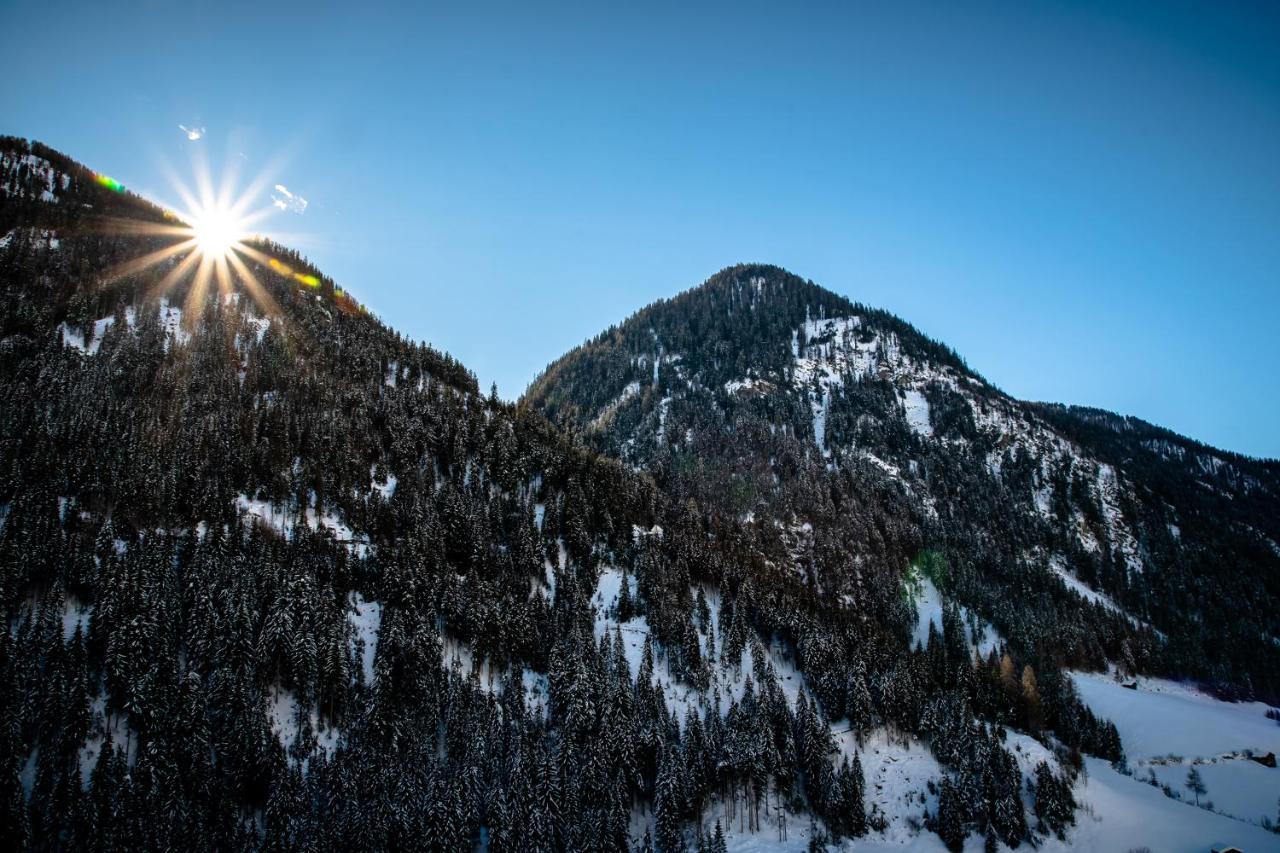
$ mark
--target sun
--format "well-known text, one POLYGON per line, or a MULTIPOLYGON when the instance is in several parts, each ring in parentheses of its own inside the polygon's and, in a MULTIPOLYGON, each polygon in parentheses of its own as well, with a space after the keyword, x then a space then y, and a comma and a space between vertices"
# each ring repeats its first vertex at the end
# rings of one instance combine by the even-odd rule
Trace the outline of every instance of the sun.
POLYGON ((230 209, 216 205, 196 212, 192 217, 191 230, 197 248, 203 257, 216 261, 226 258, 237 246, 246 235, 245 223, 236 217, 230 209))
MULTIPOLYGON (((296 269, 271 254, 274 243, 257 229, 260 222, 280 210, 279 201, 255 208, 255 201, 271 183, 265 172, 237 193, 234 169, 229 169, 217 189, 204 163, 197 163, 194 190, 173 173, 170 179, 181 203, 174 205, 155 202, 164 221, 128 217, 103 219, 104 231, 135 236, 153 241, 151 251, 113 266, 104 273, 103 284, 150 270, 159 270, 159 279, 150 287, 155 296, 167 294, 184 283, 189 284, 182 307, 183 323, 193 326, 202 316, 212 286, 222 301, 229 302, 237 286, 244 291, 268 318, 281 316, 280 306, 258 276, 265 273, 330 299, 343 313, 364 313, 364 307, 335 284, 324 290, 322 279, 309 268, 296 269)), ((96 182, 115 192, 124 192, 123 186, 107 176, 94 173, 96 182)))
MULTIPOLYGON (((163 240, 168 244, 110 268, 103 279, 107 282, 155 268, 168 268, 153 288, 155 295, 163 295, 182 282, 190 282, 183 308, 184 322, 193 324, 200 318, 211 284, 222 297, 229 298, 238 283, 268 316, 278 316, 280 308, 254 272, 266 268, 275 271, 280 262, 263 251, 263 238, 254 231, 255 225, 274 208, 251 209, 255 186, 237 195, 229 178, 216 193, 206 172, 197 173, 198 192, 191 192, 175 178, 174 185, 184 204, 158 206, 165 222, 126 218, 106 220, 107 231, 163 240)), ((124 189, 105 178, 97 181, 119 193, 124 189)), ((307 285, 306 276, 288 269, 289 276, 307 285)))

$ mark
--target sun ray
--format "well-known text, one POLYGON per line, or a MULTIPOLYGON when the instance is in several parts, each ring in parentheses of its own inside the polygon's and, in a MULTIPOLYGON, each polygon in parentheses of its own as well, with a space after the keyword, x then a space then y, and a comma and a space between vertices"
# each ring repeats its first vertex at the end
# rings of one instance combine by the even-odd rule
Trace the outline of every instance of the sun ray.
POLYGON ((271 159, 249 182, 239 194, 230 209, 233 214, 238 216, 243 215, 250 205, 264 194, 275 182, 272 176, 282 174, 288 157, 281 155, 271 159))
MULTIPOLYGON (((162 163, 173 189, 183 204, 161 208, 162 217, 131 219, 112 217, 98 219, 94 228, 104 233, 139 238, 146 249, 169 241, 173 242, 109 269, 105 283, 160 266, 164 276, 149 288, 148 299, 158 299, 186 282, 187 289, 183 302, 183 325, 192 330, 203 320, 213 287, 223 305, 237 288, 246 293, 267 318, 284 317, 279 297, 280 287, 329 299, 341 313, 364 313, 364 306, 305 264, 291 265, 272 255, 271 248, 280 237, 274 234, 271 242, 254 232, 255 226, 276 212, 276 205, 255 205, 263 190, 272 183, 269 168, 258 175, 246 192, 236 193, 237 164, 231 164, 215 183, 202 154, 195 154, 189 184, 162 163), (260 278, 261 267, 272 270, 279 278, 260 278), (328 282, 332 289, 322 288, 328 282)), ((292 346, 292 334, 285 336, 285 346, 292 346)))
POLYGON ((124 262, 106 271, 101 283, 106 284, 117 281, 127 276, 141 272, 170 258, 185 251, 189 251, 197 246, 194 237, 179 243, 149 253, 141 257, 124 262))
POLYGON ((178 196, 181 203, 181 208, 188 211, 199 209, 200 205, 195 195, 186 184, 167 163, 161 166, 168 181, 178 196))
POLYGON ((239 256, 238 252, 248 248, 241 244, 236 247, 238 251, 227 254, 227 259, 239 277, 241 282, 249 293, 251 297, 269 319, 281 315, 281 310, 278 304, 252 271, 239 256))
POLYGON ((233 158, 224 169, 218 191, 216 201, 217 206, 221 209, 234 212, 235 205, 246 197, 236 193, 235 187, 238 176, 237 165, 233 158))
POLYGON ((228 212, 247 230, 257 223, 262 221, 279 211, 273 206, 265 206, 247 213, 237 213, 234 207, 228 212))
POLYGON ((214 207, 216 203, 215 189, 207 160, 202 151, 198 150, 193 160, 194 172, 196 183, 196 196, 199 201, 199 207, 203 209, 214 207))
POLYGON ((247 243, 241 242, 237 247, 239 251, 263 266, 270 266, 273 259, 268 255, 247 243))
POLYGON ((213 259, 206 255, 199 255, 200 261, 184 306, 184 323, 193 330, 203 314, 206 293, 212 272, 213 259))
POLYGON ((244 253, 261 264, 270 268, 285 279, 290 279, 309 288, 315 288, 321 285, 320 279, 313 275, 297 271, 275 258, 242 243, 239 248, 244 253))
POLYGON ((285 231, 272 229, 271 240, 275 243, 282 245, 287 245, 300 250, 316 246, 313 233, 301 231, 285 231))
POLYGON ((229 252, 213 258, 214 272, 214 276, 217 284, 219 300, 224 302, 232 292, 232 282, 228 270, 227 259, 229 252))
POLYGON ((118 217, 101 217, 96 220, 89 233, 135 236, 160 236, 191 237, 191 226, 183 224, 168 224, 118 217))
POLYGON ((192 267, 201 260, 201 254, 191 251, 174 268, 170 270, 156 286, 152 288, 151 297, 156 298, 165 294, 182 278, 189 273, 192 267))

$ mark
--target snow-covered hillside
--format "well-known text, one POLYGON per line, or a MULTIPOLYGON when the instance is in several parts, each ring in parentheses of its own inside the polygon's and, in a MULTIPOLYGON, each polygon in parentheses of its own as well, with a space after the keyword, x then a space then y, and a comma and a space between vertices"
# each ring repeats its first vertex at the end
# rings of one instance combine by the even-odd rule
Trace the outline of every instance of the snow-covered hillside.
POLYGON ((1280 806, 1280 770, 1253 759, 1280 753, 1280 724, 1265 716, 1270 707, 1261 702, 1223 702, 1182 683, 1144 678, 1122 683, 1103 675, 1076 673, 1073 678, 1084 701, 1097 712, 1114 721, 1119 729, 1133 778, 1146 782, 1154 780, 1180 803, 1193 803, 1197 798, 1185 785, 1192 766, 1203 778, 1207 791, 1197 799, 1219 813, 1259 825, 1265 820, 1277 822, 1280 806))
POLYGON ((1145 431, 1121 445, 1047 409, 1005 396, 908 324, 769 267, 728 272, 698 291, 661 304, 550 368, 531 407, 485 397, 464 367, 357 311, 333 311, 329 278, 280 274, 305 262, 295 252, 263 244, 290 264, 246 261, 270 300, 244 300, 235 281, 204 290, 163 265, 114 276, 137 248, 130 236, 88 227, 87 217, 161 214, 82 169, 53 184, 26 163, 5 172, 32 192, 8 202, 0 256, 5 417, 0 419, 0 586, 7 621, 0 666, 0 709, 14 735, 0 738, 0 825, 57 839, 86 831, 115 850, 150 832, 154 849, 273 847, 306 836, 338 848, 535 849, 682 850, 718 822, 731 850, 796 850, 826 837, 843 849, 916 850, 990 846, 1181 849, 1225 839, 1265 848, 1262 793, 1273 772, 1244 753, 1268 742, 1253 706, 1220 707, 1204 697, 1148 688, 1134 711, 1121 687, 1068 670, 1187 671, 1269 688, 1271 637, 1280 636, 1268 583, 1280 534, 1267 512, 1272 469, 1145 431), (1218 812, 1169 796, 1194 760, 1218 812), (537 411, 546 400, 568 413, 561 430, 537 411), (1221 648, 1198 634, 1232 617, 1221 648), (1101 762, 1121 759, 1121 737, 1131 744, 1128 771, 1101 762), (1142 729, 1144 714, 1182 724, 1142 729), (1195 740, 1225 727, 1234 737, 1195 740))
MULTIPOLYGON (((1280 850, 1280 836, 1261 827, 1262 817, 1275 821, 1280 788, 1280 771, 1242 757, 1247 750, 1260 755, 1280 750, 1280 726, 1263 716, 1268 707, 1260 703, 1225 703, 1179 683, 1143 678, 1135 691, 1105 675, 1076 673, 1076 685, 1093 709, 1116 719, 1130 760, 1124 774, 1104 761, 1088 757, 1074 793, 1081 806, 1076 825, 1064 839, 1042 838, 1038 848, 1049 853, 1081 850, 1099 853, 1124 853, 1145 848, 1162 853, 1196 853, 1233 846, 1248 851, 1280 850), (1196 806, 1183 784, 1192 762, 1204 777, 1215 811, 1196 806), (1182 796, 1173 798, 1146 780, 1150 771, 1182 796)), ((870 800, 890 818, 886 831, 829 848, 833 850, 941 853, 947 849, 935 834, 916 828, 925 810, 936 809, 937 797, 925 794, 927 783, 942 773, 928 751, 881 735, 862 744, 870 800)), ((767 833, 745 834, 728 829, 729 850, 775 853, 804 847, 809 827, 795 827, 786 843, 767 833)), ((1011 741, 1024 769, 1051 755, 1038 742, 1017 734, 1011 741)), ((973 853, 983 849, 982 837, 969 836, 964 849, 973 853)))

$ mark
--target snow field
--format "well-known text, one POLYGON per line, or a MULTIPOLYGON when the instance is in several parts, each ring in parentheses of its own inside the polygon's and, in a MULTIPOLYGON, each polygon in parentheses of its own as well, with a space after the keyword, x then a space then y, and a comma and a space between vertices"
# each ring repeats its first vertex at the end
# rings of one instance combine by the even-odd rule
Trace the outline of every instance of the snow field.
MULTIPOLYGON (((1185 821, 1197 815, 1221 817, 1194 806, 1195 796, 1185 787, 1189 767, 1196 766, 1208 790, 1200 802, 1211 801, 1215 810, 1243 822, 1260 823, 1263 818, 1276 819, 1280 794, 1280 771, 1247 759, 1248 754, 1280 753, 1280 726, 1264 716, 1269 707, 1259 702, 1227 703, 1199 691, 1190 685, 1159 679, 1138 679, 1132 691, 1105 674, 1073 673, 1073 681, 1082 699, 1092 710, 1116 723, 1135 783, 1142 784, 1153 775, 1160 784, 1169 786, 1182 800, 1167 800, 1182 808, 1195 809, 1191 816, 1179 813, 1185 821)), ((1280 836, 1272 836, 1274 849, 1280 849, 1280 836)), ((1152 792, 1164 798, 1160 789, 1147 786, 1152 792)))
MULTIPOLYGON (((1138 679, 1136 690, 1127 689, 1120 682, 1101 674, 1077 672, 1072 677, 1081 698, 1093 711, 1115 722, 1129 760, 1148 759, 1174 754, 1186 757, 1210 757, 1250 749, 1260 753, 1280 752, 1280 726, 1264 716, 1268 706, 1259 702, 1226 703, 1181 683, 1156 679, 1138 679)), ((1278 774, 1276 793, 1280 796, 1280 778, 1278 774)))
POLYGON ((923 437, 933 437, 933 430, 930 419, 930 408, 928 402, 920 391, 915 389, 905 389, 902 393, 905 416, 908 424, 914 432, 923 437))

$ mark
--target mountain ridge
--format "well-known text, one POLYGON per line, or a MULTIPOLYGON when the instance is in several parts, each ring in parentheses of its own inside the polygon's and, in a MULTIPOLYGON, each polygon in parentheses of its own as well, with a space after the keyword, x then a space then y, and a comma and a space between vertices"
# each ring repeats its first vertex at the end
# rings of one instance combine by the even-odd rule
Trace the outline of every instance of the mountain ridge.
POLYGON ((1103 418, 1132 424, 1165 434, 1168 438, 1192 445, 1201 450, 1263 464, 1280 464, 1280 458, 1254 455, 1217 446, 1156 423, 1138 415, 1124 414, 1098 406, 1028 398, 1013 397, 971 366, 963 356, 952 347, 922 331, 909 321, 885 309, 873 308, 795 274, 780 265, 764 262, 741 262, 726 266, 701 283, 668 297, 659 298, 635 310, 623 320, 613 324, 556 358, 539 372, 520 395, 521 399, 538 396, 535 386, 543 384, 550 373, 580 350, 598 345, 617 333, 619 327, 640 322, 652 312, 678 306, 679 302, 706 288, 721 286, 734 277, 753 271, 775 274, 787 281, 822 291, 836 300, 843 300, 849 312, 885 318, 912 337, 946 354, 951 364, 998 392, 1029 406, 1064 409, 1081 417, 1103 418))
MULTIPOLYGON (((260 285, 202 291, 171 262, 134 264, 166 241, 104 219, 158 214, 69 160, 70 180, 26 141, 0 143, 0 608, 0 834, 22 849, 303 849, 318 839, 337 849, 711 851, 859 844, 962 850, 967 835, 1061 851, 1098 830, 1075 825, 1082 806, 1132 782, 1113 768, 1128 744, 1081 697, 1109 687, 1069 668, 1156 673, 1195 667, 1224 682, 1235 672, 1170 654, 1137 589, 1111 600, 1079 577, 1074 591, 1018 550, 1064 548, 1072 541, 1025 504, 1037 476, 1022 457, 988 448, 971 411, 926 383, 914 410, 889 379, 960 376, 950 356, 910 337, 821 316, 791 342, 785 317, 762 316, 754 350, 720 334, 699 352, 676 345, 708 318, 660 318, 669 347, 642 363, 604 352, 617 380, 653 379, 600 417, 583 405, 560 427, 529 405, 482 396, 467 368, 352 308, 315 268, 280 246, 244 263, 260 285), (661 443, 637 431, 655 391, 673 397, 661 443), (974 502, 1019 538, 973 521, 974 502), (989 452, 1006 485, 982 489, 989 452), (928 452, 925 429, 957 454, 928 452), (722 425, 734 452, 704 439, 722 425), (855 367, 877 378, 844 388, 855 367), (781 391, 761 384, 800 377, 781 391)), ((1109 536, 1107 513, 1125 494, 1123 473, 1085 490, 1107 498, 1083 529, 1109 536)), ((1178 826, 1191 839, 1220 834, 1230 819, 1198 811, 1178 826)), ((963 376, 955 387, 992 406, 978 421, 999 423, 1001 399, 963 376)), ((1061 446, 1041 424, 1017 446, 1061 446)), ((1073 507, 1071 477, 1062 501, 1046 491, 1046 511, 1073 507)), ((568 413, 578 389, 559 385, 568 413)))
MULTIPOLYGON (((824 517, 832 532, 845 522, 821 506, 823 489, 863 492, 886 480, 899 486, 914 511, 915 542, 946 541, 948 524, 984 534, 959 536, 978 577, 1000 573, 991 563, 1037 564, 1068 587, 1145 625, 1162 603, 1177 597, 1180 616, 1157 620, 1157 636, 1142 654, 1164 654, 1166 639, 1196 625, 1207 608, 1219 608, 1222 619, 1241 601, 1213 601, 1213 593, 1194 592, 1197 560, 1225 574, 1228 560, 1213 553, 1234 554, 1267 596, 1274 596, 1280 533, 1274 519, 1280 504, 1280 464, 1214 449, 1147 422, 1094 409, 1018 401, 971 371, 957 354, 889 313, 866 308, 774 266, 745 265, 726 268, 698 287, 647 307, 551 364, 530 387, 522 401, 580 433, 588 443, 658 477, 663 489, 689 494, 744 518, 758 517, 762 506, 785 526, 824 517), (998 499, 1001 510, 968 495, 975 487, 998 499), (1019 517, 1025 530, 1000 530, 1019 517)), ((1254 611, 1259 628, 1235 650, 1246 657, 1256 651, 1273 691, 1277 670, 1266 645, 1278 628, 1269 605, 1254 611)), ((999 594, 971 588, 968 602, 998 622, 999 594)), ((1207 638, 1200 636, 1172 651, 1182 668, 1207 638)), ((829 594, 838 594, 849 573, 836 565, 829 594)), ((860 542, 867 532, 843 531, 835 538, 860 542)), ((1007 591, 1022 582, 1015 575, 998 585, 1007 591)))

